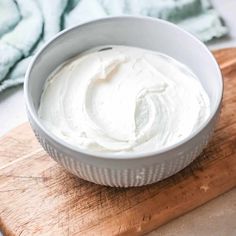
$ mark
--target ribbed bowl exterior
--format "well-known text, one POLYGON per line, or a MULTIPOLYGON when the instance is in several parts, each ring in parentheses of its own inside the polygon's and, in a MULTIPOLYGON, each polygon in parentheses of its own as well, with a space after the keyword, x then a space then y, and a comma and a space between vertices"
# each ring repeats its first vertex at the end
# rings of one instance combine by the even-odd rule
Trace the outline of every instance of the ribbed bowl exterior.
MULTIPOLYGON (((215 117, 206 128, 200 133, 198 137, 193 138, 190 142, 182 145, 181 150, 175 153, 173 149, 172 152, 176 154, 170 156, 167 154, 165 160, 159 161, 158 155, 152 158, 157 161, 145 162, 144 166, 141 162, 139 167, 133 168, 117 168, 115 162, 107 167, 101 167, 97 161, 90 163, 86 162, 86 156, 82 160, 77 158, 77 154, 81 156, 80 152, 75 155, 66 153, 63 146, 54 145, 53 140, 49 140, 42 132, 38 126, 32 121, 29 114, 29 119, 35 135, 42 146, 49 155, 58 163, 71 173, 82 179, 98 184, 103 185, 117 187, 130 187, 148 185, 164 179, 178 172, 187 166, 201 153, 208 143, 213 133, 218 114, 215 117)), ((140 160, 135 160, 136 164, 140 160)), ((121 160, 125 162, 127 160, 121 160)))

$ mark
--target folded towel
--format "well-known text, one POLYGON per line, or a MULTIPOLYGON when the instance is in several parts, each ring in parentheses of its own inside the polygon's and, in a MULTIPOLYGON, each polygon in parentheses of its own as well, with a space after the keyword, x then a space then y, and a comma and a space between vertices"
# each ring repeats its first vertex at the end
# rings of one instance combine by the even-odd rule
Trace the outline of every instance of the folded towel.
POLYGON ((144 15, 164 19, 175 23, 194 34, 200 39, 205 42, 215 38, 221 37, 227 33, 227 29, 223 24, 218 14, 213 8, 209 0, 114 0, 20 0, 0 0, 0 92, 10 87, 23 83, 26 70, 35 52, 54 35, 61 30, 75 25, 82 22, 107 16, 124 15, 144 15))
POLYGON ((15 3, 13 0, 1 0, 0 3, 0 36, 1 36, 8 31, 14 27, 19 21, 21 16, 15 3))
MULTIPOLYGON (((107 15, 104 9, 101 5, 97 0, 81 0, 69 13, 65 14, 64 20, 65 18, 65 25, 64 23, 65 28, 71 27, 79 23, 83 23, 82 22, 100 18, 100 17, 104 17, 107 15)), ((114 1, 110 1, 111 4, 114 1)))
POLYGON ((66 6, 68 2, 67 0, 39 0, 39 2, 43 17, 44 21, 44 23, 43 36, 42 34, 43 41, 47 41, 48 40, 57 33, 61 30, 61 22, 62 14, 64 13, 66 6))
MULTIPOLYGON (((31 0, 17 0, 17 5, 18 3, 19 10, 21 17, 19 22, 13 29, 9 31, 1 37, 0 42, 0 81, 4 79, 9 71, 20 59, 25 57, 29 55, 30 51, 37 41, 38 41, 41 34, 42 30, 43 23, 41 13, 35 1, 31 0)), ((0 90, 3 88, 0 86, 0 90)))

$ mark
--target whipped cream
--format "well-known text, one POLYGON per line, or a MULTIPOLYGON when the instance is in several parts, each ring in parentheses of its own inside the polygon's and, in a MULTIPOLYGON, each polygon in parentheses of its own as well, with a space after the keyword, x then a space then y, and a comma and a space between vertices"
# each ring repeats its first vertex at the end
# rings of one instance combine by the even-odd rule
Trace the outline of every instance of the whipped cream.
POLYGON ((38 112, 40 118, 48 130, 65 141, 80 148, 92 151, 111 152, 140 152, 153 151, 177 143, 191 134, 207 119, 210 113, 209 99, 198 79, 189 68, 169 56, 156 52, 133 47, 119 46, 102 46, 88 51, 73 58, 66 62, 53 72, 46 81, 38 112))

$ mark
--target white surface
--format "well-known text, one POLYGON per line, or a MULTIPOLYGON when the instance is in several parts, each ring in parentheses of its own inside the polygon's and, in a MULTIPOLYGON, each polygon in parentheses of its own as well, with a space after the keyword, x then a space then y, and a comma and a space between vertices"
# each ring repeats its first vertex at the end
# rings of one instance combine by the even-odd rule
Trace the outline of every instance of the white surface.
POLYGON ((2 135, 13 128, 26 121, 27 120, 25 110, 25 108, 23 96, 23 91, 22 86, 18 86, 20 87, 10 89, 0 94, 0 136, 2 135))
MULTIPOLYGON (((236 236, 236 188, 230 192, 225 194, 197 209, 176 219, 153 232, 149 235, 173 236, 177 235, 186 236, 200 235, 205 236, 211 235, 218 236, 236 236)), ((0 94, 0 136, 23 122, 27 120, 25 112, 22 89, 20 87, 11 89, 0 94)), ((223 17, 230 30, 230 37, 216 41, 210 45, 211 49, 236 46, 236 0, 213 0, 214 3, 223 17)))

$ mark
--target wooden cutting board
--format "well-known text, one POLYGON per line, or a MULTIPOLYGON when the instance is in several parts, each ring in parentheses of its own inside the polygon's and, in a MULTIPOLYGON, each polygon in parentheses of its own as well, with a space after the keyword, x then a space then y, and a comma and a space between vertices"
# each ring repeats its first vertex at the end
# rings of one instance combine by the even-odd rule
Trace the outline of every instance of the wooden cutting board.
POLYGON ((195 162, 179 173, 161 182, 143 187, 123 189, 100 186, 82 180, 68 173, 45 153, 37 142, 28 124, 24 124, 12 131, 0 140, 0 229, 7 235, 99 235, 140 235, 150 231, 171 220, 203 204, 236 186, 236 49, 226 49, 214 53, 220 65, 225 78, 225 90, 222 114, 212 141, 207 148, 195 162))

